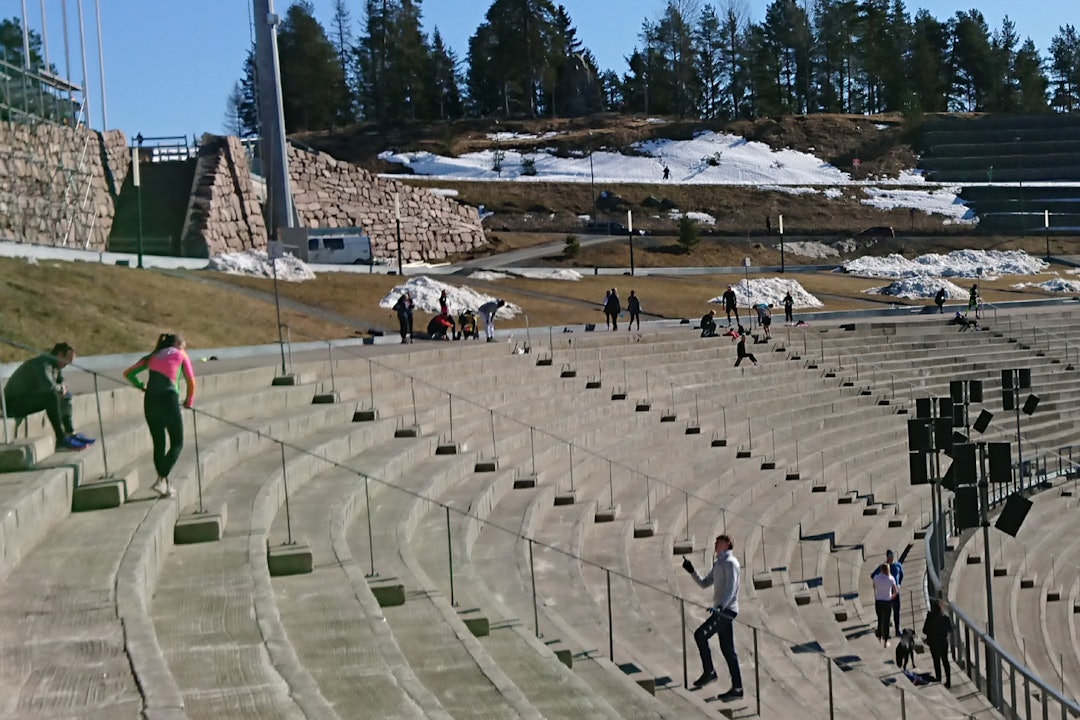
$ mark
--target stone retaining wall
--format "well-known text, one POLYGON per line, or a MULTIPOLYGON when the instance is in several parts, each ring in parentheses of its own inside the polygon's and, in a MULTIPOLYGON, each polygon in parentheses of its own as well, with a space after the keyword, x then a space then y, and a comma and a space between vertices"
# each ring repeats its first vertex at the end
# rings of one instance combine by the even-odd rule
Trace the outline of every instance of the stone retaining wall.
POLYGON ((182 236, 185 255, 208 256, 254 248, 267 248, 267 232, 262 210, 257 199, 246 154, 238 138, 206 135, 201 140, 194 182, 182 236))
POLYGON ((339 161, 324 153, 314 153, 289 146, 290 175, 295 206, 303 225, 314 228, 361 227, 371 238, 375 257, 396 258, 395 193, 399 198, 402 220, 402 249, 404 261, 431 261, 443 259, 449 254, 467 252, 486 243, 478 212, 474 208, 391 179, 381 178, 347 162, 339 161))
POLYGON ((25 125, 0 123, 0 237, 38 244, 105 250, 114 215, 114 204, 103 158, 107 156, 120 174, 126 162, 119 157, 128 143, 121 131, 112 131, 103 137, 93 130, 49 125, 25 125))

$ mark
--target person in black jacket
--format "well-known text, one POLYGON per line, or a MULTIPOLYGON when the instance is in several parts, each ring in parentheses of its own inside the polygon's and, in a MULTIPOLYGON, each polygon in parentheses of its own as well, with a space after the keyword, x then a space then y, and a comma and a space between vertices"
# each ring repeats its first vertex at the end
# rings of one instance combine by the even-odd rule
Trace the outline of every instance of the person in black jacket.
POLYGON ((62 370, 75 360, 76 352, 68 343, 55 343, 50 353, 39 355, 21 364, 9 378, 3 390, 6 417, 22 418, 44 410, 55 434, 57 450, 80 450, 93 443, 94 439, 74 432, 72 417, 72 395, 65 385, 62 370))
POLYGON ((605 306, 605 314, 610 317, 611 325, 611 330, 617 330, 617 321, 619 316, 622 311, 620 300, 618 296, 616 288, 612 288, 606 297, 605 306))
POLYGON ((944 610, 944 601, 936 600, 931 603, 930 608, 922 629, 933 661, 936 681, 940 682, 942 678, 942 663, 944 667, 945 679, 945 688, 951 688, 951 676, 949 660, 949 644, 953 628, 951 620, 944 610))
POLYGON ((640 316, 641 310, 640 301, 634 290, 631 290, 628 300, 627 308, 629 315, 629 319, 627 327, 629 332, 636 319, 637 325, 637 329, 640 330, 640 316))
POLYGON ((413 323, 414 303, 410 292, 406 290, 399 298, 393 308, 397 314, 401 338, 401 343, 412 343, 413 333, 413 323))
POLYGON ((735 367, 738 367, 744 359, 749 359, 757 367, 759 363, 754 355, 746 351, 745 342, 747 335, 740 325, 740 331, 738 335, 737 352, 737 359, 735 363, 735 367))
POLYGON ((700 323, 701 333, 701 337, 712 337, 717 335, 717 324, 715 321, 715 310, 709 310, 701 319, 700 323))
POLYGON ((731 326, 731 316, 734 311, 737 325, 739 322, 739 315, 737 303, 737 298, 733 286, 729 285, 726 291, 723 293, 722 298, 727 319, 728 326, 731 326))

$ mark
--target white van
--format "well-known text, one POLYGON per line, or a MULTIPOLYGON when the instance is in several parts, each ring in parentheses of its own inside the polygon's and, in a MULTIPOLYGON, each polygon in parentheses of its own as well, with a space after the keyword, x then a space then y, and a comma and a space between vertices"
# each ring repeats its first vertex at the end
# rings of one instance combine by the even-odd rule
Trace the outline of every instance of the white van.
POLYGON ((315 231, 309 231, 307 262, 315 264, 372 264, 373 260, 371 241, 369 236, 353 232, 335 232, 321 231, 316 236, 315 231))

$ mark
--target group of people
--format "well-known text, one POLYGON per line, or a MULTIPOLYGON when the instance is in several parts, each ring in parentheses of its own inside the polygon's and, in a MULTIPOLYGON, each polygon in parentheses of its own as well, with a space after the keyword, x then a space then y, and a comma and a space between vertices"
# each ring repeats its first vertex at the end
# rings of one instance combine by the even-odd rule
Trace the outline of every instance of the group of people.
MULTIPOLYGON (((731 679, 731 687, 717 698, 722 701, 731 701, 743 698, 745 693, 734 637, 733 624, 739 613, 738 597, 740 586, 741 566, 734 554, 735 543, 732 536, 726 533, 716 536, 714 543, 714 561, 711 569, 704 575, 697 572, 691 560, 684 557, 682 567, 701 588, 712 588, 712 598, 707 617, 694 632, 694 639, 701 659, 702 673, 692 684, 696 690, 718 679, 709 642, 714 635, 718 636, 720 648, 731 679)), ((900 587, 904 578, 902 564, 889 549, 885 561, 871 573, 875 588, 875 608, 878 621, 876 634, 888 648, 890 620, 900 636, 900 587)), ((948 656, 953 627, 943 600, 932 600, 922 629, 933 663, 935 680, 941 683, 944 669, 944 687, 951 688, 951 670, 948 656)))
MULTIPOLYGON (((720 298, 726 315, 728 327, 732 326, 732 316, 734 315, 736 326, 741 322, 738 307, 738 299, 733 286, 729 285, 720 298)), ((767 338, 771 338, 772 304, 758 303, 753 306, 767 338)), ((790 291, 787 291, 782 301, 785 317, 785 324, 794 325, 793 311, 794 305, 794 299, 790 291)))
MULTIPOLYGON (((153 350, 124 371, 124 376, 131 384, 144 392, 143 402, 144 414, 153 445, 153 462, 157 477, 152 489, 163 497, 173 495, 175 491, 168 477, 179 457, 184 443, 184 429, 178 383, 181 373, 185 379, 186 391, 183 408, 192 409, 196 384, 192 365, 183 338, 174 333, 163 333, 158 338, 153 350), (138 376, 147 373, 145 382, 138 376)), ((17 368, 3 388, 4 413, 6 417, 23 418, 38 412, 45 412, 56 438, 56 450, 61 451, 82 451, 94 444, 95 439, 74 431, 72 394, 64 381, 63 370, 72 364, 76 357, 76 350, 66 342, 55 343, 50 351, 25 361, 17 368)))
MULTIPOLYGON (((477 315, 470 308, 463 309, 456 321, 451 313, 447 293, 444 289, 439 298, 440 311, 428 322, 427 333, 429 338, 437 340, 479 338, 477 315)), ((413 330, 413 321, 415 305, 411 292, 406 290, 398 299, 393 307, 399 322, 399 330, 402 344, 412 343, 414 335, 413 330)), ((496 299, 482 304, 478 309, 479 316, 484 322, 486 342, 494 342, 494 322, 498 310, 506 305, 504 300, 496 299)))
MULTIPOLYGON (((607 329, 618 330, 618 320, 622 315, 623 309, 616 287, 605 292, 602 308, 605 316, 607 329)), ((635 290, 631 290, 627 302, 626 310, 628 314, 627 331, 632 330, 636 321, 636 329, 640 330, 640 324, 641 304, 635 290)))

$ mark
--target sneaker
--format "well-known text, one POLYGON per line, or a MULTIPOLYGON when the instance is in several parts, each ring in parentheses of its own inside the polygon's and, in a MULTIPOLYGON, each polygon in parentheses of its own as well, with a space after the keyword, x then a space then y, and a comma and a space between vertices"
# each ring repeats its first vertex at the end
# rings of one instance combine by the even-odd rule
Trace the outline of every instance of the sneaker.
POLYGON ((744 690, 741 688, 731 688, 726 692, 719 695, 717 699, 724 701, 728 701, 738 699, 742 699, 744 696, 744 690))
POLYGON ((154 484, 151 489, 162 497, 167 497, 172 496, 174 492, 167 479, 163 478, 159 478, 154 484))
POLYGON ((75 433, 72 437, 76 440, 82 443, 87 446, 94 444, 97 440, 95 438, 91 438, 81 433, 75 433))
POLYGON ((884 646, 887 650, 890 647, 891 643, 891 641, 890 640, 886 638, 884 642, 884 646))
POLYGON ((74 436, 66 436, 56 440, 56 451, 76 451, 84 449, 87 447, 86 443, 79 440, 74 436))
POLYGON ((704 673, 698 678, 693 683, 694 687, 701 687, 714 681, 717 680, 717 676, 715 672, 709 673, 704 673))

